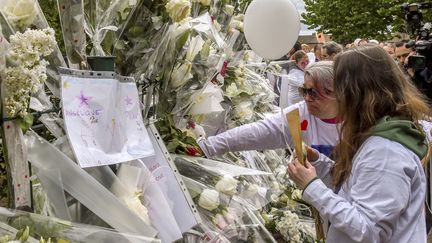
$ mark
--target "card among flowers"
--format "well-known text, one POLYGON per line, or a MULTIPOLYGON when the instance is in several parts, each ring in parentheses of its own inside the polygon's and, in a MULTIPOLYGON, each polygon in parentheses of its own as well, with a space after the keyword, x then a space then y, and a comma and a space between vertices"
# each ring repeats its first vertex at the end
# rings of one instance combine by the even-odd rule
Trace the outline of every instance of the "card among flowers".
POLYGON ((68 75, 62 75, 62 97, 63 113, 68 137, 72 145, 76 157, 81 167, 87 167, 113 164, 148 157, 154 155, 154 149, 144 125, 140 110, 140 104, 137 90, 135 82, 121 82, 114 77, 86 76, 68 75))

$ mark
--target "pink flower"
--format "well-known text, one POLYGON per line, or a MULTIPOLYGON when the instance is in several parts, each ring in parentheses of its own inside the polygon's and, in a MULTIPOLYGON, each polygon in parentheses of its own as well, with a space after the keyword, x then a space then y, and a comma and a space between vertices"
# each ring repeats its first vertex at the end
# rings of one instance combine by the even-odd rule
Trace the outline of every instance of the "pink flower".
POLYGON ((214 222, 217 227, 222 230, 223 229, 227 226, 228 226, 228 224, 225 220, 225 219, 222 214, 219 213, 215 215, 214 222))
POLYGON ((237 217, 235 210, 232 208, 227 208, 227 210, 223 210, 223 212, 222 213, 225 220, 228 224, 234 224, 237 217))

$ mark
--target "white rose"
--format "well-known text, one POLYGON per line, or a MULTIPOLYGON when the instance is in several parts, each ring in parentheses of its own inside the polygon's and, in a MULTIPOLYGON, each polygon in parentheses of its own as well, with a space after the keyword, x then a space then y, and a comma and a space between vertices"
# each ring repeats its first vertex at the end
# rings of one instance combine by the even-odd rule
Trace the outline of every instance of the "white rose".
POLYGON ((237 192, 237 188, 238 180, 234 179, 232 176, 226 175, 223 178, 218 181, 215 187, 216 190, 223 193, 231 196, 235 194, 237 192))
POLYGON ((33 22, 37 15, 36 6, 36 1, 32 0, 22 0, 14 1, 10 0, 5 3, 5 4, 2 9, 3 12, 9 20, 21 27, 24 27, 29 25, 33 22))
POLYGON ((209 6, 211 2, 211 0, 200 0, 200 3, 204 6, 209 6))
POLYGON ((255 195, 258 191, 258 186, 255 184, 250 184, 246 190, 245 189, 244 193, 246 197, 251 197, 255 196, 255 195))
POLYGON ((166 10, 170 17, 174 22, 179 22, 181 21, 190 15, 191 9, 191 2, 188 0, 170 0, 165 6, 166 10))
POLYGON ((204 189, 201 194, 199 199, 198 204, 199 206, 210 211, 215 209, 218 208, 218 207, 220 203, 219 195, 218 191, 210 189, 204 189))
POLYGON ((235 106, 234 113, 235 113, 235 117, 239 119, 242 123, 243 122, 247 121, 253 118, 254 113, 253 109, 252 105, 253 106, 252 102, 248 101, 244 101, 246 102, 242 102, 235 106))
POLYGON ((226 89, 225 95, 230 98, 235 97, 239 95, 239 90, 238 92, 237 85, 235 83, 231 83, 226 89))
POLYGON ((153 25, 154 29, 158 30, 162 27, 163 23, 162 16, 153 16, 155 17, 151 17, 151 18, 153 25))
POLYGON ((275 190, 279 190, 280 188, 280 184, 276 181, 272 181, 271 188, 275 190))
POLYGON ((224 12, 228 14, 230 16, 232 16, 234 12, 234 6, 230 5, 229 6, 228 4, 224 6, 224 12))
POLYGON ((301 200, 302 198, 302 191, 297 189, 293 191, 292 194, 292 199, 297 200, 301 200))
POLYGON ((184 85, 187 81, 193 77, 191 73, 192 65, 192 63, 187 61, 182 64, 178 64, 172 73, 171 78, 171 86, 175 89, 180 87, 184 85))
POLYGON ((235 16, 234 19, 241 21, 245 20, 244 19, 244 14, 239 14, 235 16))
POLYGON ((193 133, 195 138, 201 138, 199 137, 205 138, 206 136, 206 135, 205 131, 203 127, 197 124, 195 124, 195 127, 191 129, 193 133))
POLYGON ((233 19, 229 24, 230 27, 236 29, 241 30, 239 31, 243 32, 243 22, 235 19, 233 19))

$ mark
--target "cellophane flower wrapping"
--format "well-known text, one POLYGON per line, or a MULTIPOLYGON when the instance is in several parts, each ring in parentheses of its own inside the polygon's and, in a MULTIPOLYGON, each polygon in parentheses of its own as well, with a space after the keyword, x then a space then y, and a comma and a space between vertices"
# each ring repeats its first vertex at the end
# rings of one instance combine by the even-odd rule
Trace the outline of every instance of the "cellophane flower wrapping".
POLYGON ((122 242, 160 242, 160 240, 153 238, 130 234, 119 233, 112 229, 90 225, 76 223, 60 219, 22 211, 3 208, 0 208, 0 240, 7 240, 2 242, 8 242, 15 239, 19 242, 47 242, 49 239, 52 242, 62 241, 67 242, 122 242))

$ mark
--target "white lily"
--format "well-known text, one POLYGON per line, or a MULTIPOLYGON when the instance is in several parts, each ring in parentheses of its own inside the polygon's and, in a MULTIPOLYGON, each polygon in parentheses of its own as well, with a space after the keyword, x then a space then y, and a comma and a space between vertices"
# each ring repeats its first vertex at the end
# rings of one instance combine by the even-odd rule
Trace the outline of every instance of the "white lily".
POLYGON ((191 108, 189 112, 190 115, 207 114, 220 112, 224 111, 223 107, 220 104, 223 100, 222 90, 217 86, 211 83, 209 83, 204 87, 203 91, 191 97, 192 104, 191 108))
POLYGON ((121 198, 121 202, 122 200, 128 208, 139 216, 142 220, 148 224, 150 224, 150 219, 149 217, 147 208, 143 205, 140 199, 140 195, 142 195, 142 193, 138 192, 131 197, 130 196, 121 198))

